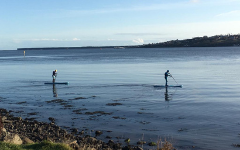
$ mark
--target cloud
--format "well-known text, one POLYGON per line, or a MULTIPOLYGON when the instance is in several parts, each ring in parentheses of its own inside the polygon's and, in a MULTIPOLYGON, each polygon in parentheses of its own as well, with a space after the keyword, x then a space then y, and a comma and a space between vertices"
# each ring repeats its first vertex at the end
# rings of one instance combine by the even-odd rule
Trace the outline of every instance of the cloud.
POLYGON ((135 43, 142 44, 144 43, 144 40, 139 38, 137 39, 131 40, 135 43))
POLYGON ((235 10, 233 11, 232 11, 224 13, 218 14, 217 17, 229 17, 236 16, 240 16, 240 10, 235 10))
POLYGON ((80 41, 82 39, 74 38, 71 40, 76 41, 80 41))

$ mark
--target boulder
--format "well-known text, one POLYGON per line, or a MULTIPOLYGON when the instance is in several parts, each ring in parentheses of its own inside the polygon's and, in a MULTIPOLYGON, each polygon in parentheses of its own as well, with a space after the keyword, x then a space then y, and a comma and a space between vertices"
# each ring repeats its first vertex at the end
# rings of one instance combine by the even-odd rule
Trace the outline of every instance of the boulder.
POLYGON ((95 134, 96 136, 100 136, 102 133, 102 131, 96 131, 95 134))
POLYGON ((79 150, 80 148, 78 144, 77 145, 77 140, 74 141, 68 144, 69 146, 75 150, 79 150))
POLYGON ((2 128, 0 131, 0 140, 3 141, 3 139, 7 134, 7 132, 5 128, 2 128))
POLYGON ((4 122, 7 118, 8 117, 3 116, 0 121, 4 122))
POLYGON ((14 144, 21 145, 23 143, 21 139, 17 134, 9 133, 4 137, 3 142, 14 144))
POLYGON ((97 139, 93 137, 90 137, 87 139, 87 143, 94 144, 97 142, 97 139))
POLYGON ((56 120, 52 117, 47 118, 52 122, 54 123, 55 121, 56 120))
POLYGON ((33 144, 34 142, 27 137, 22 137, 23 144, 33 144))

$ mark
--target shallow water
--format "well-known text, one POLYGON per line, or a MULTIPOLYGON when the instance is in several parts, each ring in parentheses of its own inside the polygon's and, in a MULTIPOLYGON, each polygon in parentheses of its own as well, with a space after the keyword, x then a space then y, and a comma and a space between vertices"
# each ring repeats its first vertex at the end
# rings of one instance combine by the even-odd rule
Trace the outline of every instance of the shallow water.
MULTIPOLYGON (((77 128, 80 130, 84 129, 86 133, 94 136, 93 130, 100 130, 104 133, 99 138, 108 141, 105 136, 111 136, 112 140, 121 142, 127 138, 131 139, 130 144, 135 144, 140 138, 148 142, 167 138, 179 149, 235 149, 231 144, 239 144, 240 112, 239 90, 240 86, 239 72, 240 56, 240 47, 224 47, 222 48, 180 48, 158 49, 101 49, 72 50, 26 51, 26 57, 23 56, 23 51, 0 51, 1 88, 0 97, 1 108, 13 110, 16 115, 49 122, 48 117, 55 117, 57 125, 77 128), (169 78, 169 85, 183 84, 183 88, 154 88, 153 85, 164 85, 164 72, 169 69, 175 80, 169 78), (69 81, 70 85, 43 85, 51 80, 51 74, 54 69, 58 70, 57 82, 69 81), (88 114, 88 112, 102 111, 102 113, 88 114), (113 102, 120 105, 112 106, 113 102), (36 111, 36 115, 29 115, 36 111), (62 100, 57 102, 52 100, 62 100)), ((149 148, 145 144, 142 148, 149 148)))

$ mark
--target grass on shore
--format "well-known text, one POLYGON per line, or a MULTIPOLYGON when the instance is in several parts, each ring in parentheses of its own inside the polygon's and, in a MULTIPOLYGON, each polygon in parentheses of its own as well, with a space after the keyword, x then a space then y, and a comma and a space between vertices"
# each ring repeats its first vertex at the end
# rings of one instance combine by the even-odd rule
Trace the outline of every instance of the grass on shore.
POLYGON ((159 141, 158 139, 157 146, 157 150, 175 150, 175 149, 172 144, 173 143, 171 143, 165 139, 165 140, 166 141, 162 142, 161 138, 159 141))
POLYGON ((19 145, 11 144, 3 142, 0 142, 0 150, 72 150, 72 148, 71 148, 65 144, 62 144, 52 143, 48 141, 44 141, 40 143, 39 143, 23 145, 19 145))

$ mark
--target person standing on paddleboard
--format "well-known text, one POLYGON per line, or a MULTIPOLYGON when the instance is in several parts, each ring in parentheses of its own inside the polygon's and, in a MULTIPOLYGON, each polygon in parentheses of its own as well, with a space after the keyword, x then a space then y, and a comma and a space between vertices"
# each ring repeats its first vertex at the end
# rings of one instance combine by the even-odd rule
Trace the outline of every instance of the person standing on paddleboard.
POLYGON ((53 83, 55 83, 55 80, 57 76, 57 70, 54 70, 52 74, 53 79, 53 83))
POLYGON ((167 81, 168 76, 171 76, 171 73, 170 75, 169 70, 167 70, 164 75, 165 75, 165 79, 166 83, 165 86, 169 86, 167 85, 168 79, 167 81))

